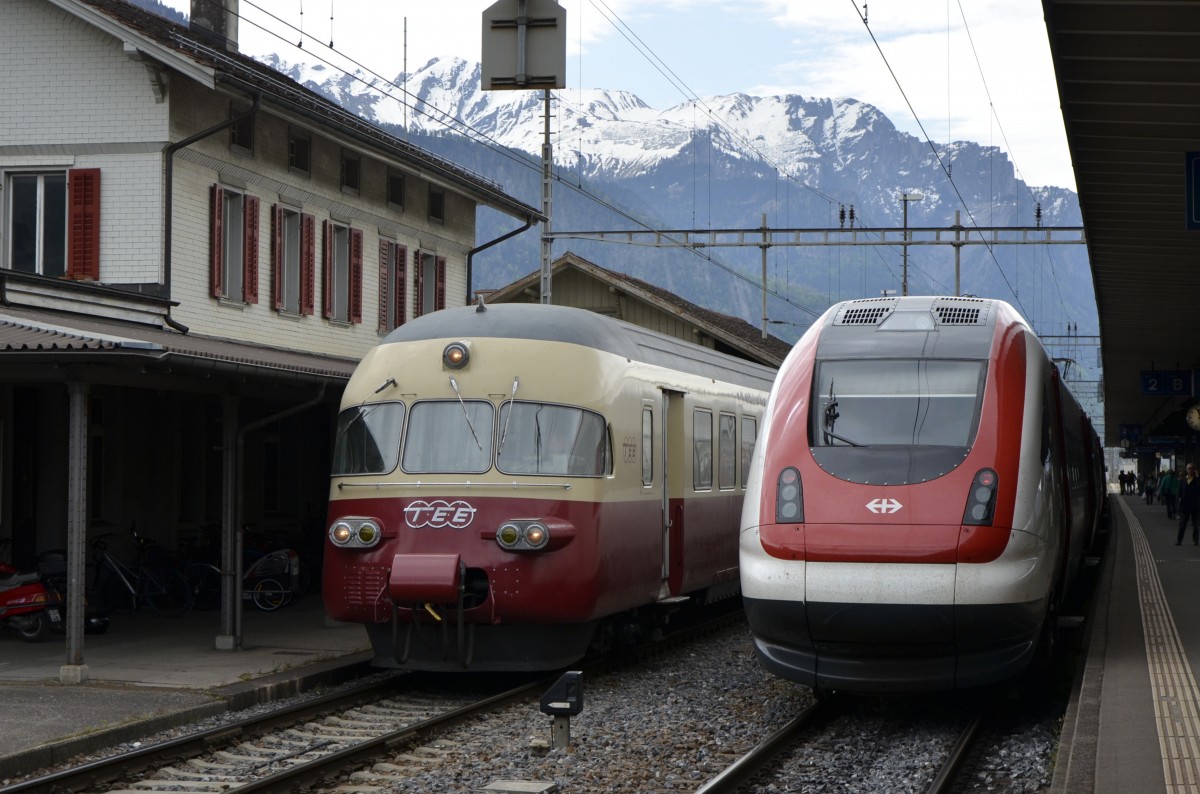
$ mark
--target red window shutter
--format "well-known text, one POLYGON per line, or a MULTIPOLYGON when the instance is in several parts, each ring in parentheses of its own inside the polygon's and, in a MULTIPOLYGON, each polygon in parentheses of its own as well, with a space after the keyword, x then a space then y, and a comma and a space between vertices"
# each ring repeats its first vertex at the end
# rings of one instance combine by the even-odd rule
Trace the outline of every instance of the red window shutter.
POLYGON ((349 318, 352 323, 362 323, 362 295, 364 240, 363 230, 352 228, 350 230, 349 273, 349 318))
POLYGON ((223 275, 223 225, 224 189, 219 185, 213 185, 212 190, 210 242, 211 246, 210 257, 210 288, 212 297, 220 297, 224 294, 223 275))
POLYGON ((251 304, 257 304, 258 300, 259 229, 260 225, 260 198, 246 194, 244 202, 243 270, 244 302, 251 304))
POLYGON ((323 235, 323 317, 331 318, 333 314, 332 296, 333 276, 333 243, 332 224, 327 220, 322 223, 323 235))
POLYGON ((301 313, 305 315, 312 315, 315 311, 315 217, 308 214, 301 214, 301 236, 300 287, 301 313))
POLYGON ((436 303, 436 309, 438 310, 446 308, 446 257, 436 257, 436 281, 435 285, 436 303))
POLYGON ((395 283, 394 293, 395 309, 395 324, 397 327, 406 323, 407 269, 407 248, 397 245, 395 283))
POLYGON ((272 238, 271 261, 271 296, 272 308, 277 311, 282 309, 283 303, 282 293, 283 289, 283 253, 284 247, 283 232, 283 208, 278 204, 272 206, 272 238))
POLYGON ((422 256, 420 250, 414 252, 413 262, 414 264, 414 317, 419 317, 424 315, 423 296, 424 292, 423 287, 423 277, 422 256))
POLYGON ((100 169, 70 169, 68 173, 68 224, 67 247, 67 279, 100 281, 99 247, 100 243, 100 169))
POLYGON ((381 333, 388 331, 388 312, 389 278, 392 267, 393 258, 393 245, 391 241, 384 239, 380 239, 378 261, 378 303, 377 330, 381 333))

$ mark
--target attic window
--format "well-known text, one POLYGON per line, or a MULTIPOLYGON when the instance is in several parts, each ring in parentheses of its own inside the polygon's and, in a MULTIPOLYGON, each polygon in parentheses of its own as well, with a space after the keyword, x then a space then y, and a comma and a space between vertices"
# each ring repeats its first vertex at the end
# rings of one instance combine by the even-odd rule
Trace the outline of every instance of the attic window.
POLYGON ((356 193, 360 190, 360 159, 358 155, 352 152, 343 151, 341 163, 341 186, 343 190, 350 191, 356 193))
POLYGON ((290 170, 307 174, 311 173, 311 140, 308 136, 289 130, 288 149, 288 166, 290 170))
POLYGON ((405 202, 405 175, 389 170, 387 180, 387 200, 390 205, 403 209, 405 202))
POLYGON ((254 149, 254 123, 255 115, 249 115, 232 125, 230 129, 231 136, 230 143, 232 148, 239 149, 252 154, 254 149))
POLYGON ((445 222, 445 195, 443 190, 434 187, 430 187, 428 197, 428 217, 430 221, 441 223, 445 222))

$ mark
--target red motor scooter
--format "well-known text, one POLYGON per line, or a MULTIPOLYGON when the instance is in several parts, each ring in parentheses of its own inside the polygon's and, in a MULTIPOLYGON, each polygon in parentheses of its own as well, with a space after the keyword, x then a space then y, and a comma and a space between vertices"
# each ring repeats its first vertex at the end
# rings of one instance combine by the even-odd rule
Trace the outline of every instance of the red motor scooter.
POLYGON ((0 626, 14 630, 27 642, 38 642, 44 640, 51 629, 60 629, 63 624, 62 599, 58 592, 48 587, 37 572, 21 573, 15 566, 0 561, 0 626))

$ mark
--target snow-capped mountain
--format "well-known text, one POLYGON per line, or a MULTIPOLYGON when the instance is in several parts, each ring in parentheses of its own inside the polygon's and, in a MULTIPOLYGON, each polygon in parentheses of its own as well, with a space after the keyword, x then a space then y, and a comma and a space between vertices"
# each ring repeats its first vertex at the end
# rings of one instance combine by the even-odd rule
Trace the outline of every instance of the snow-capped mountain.
MULTIPOLYGON (((853 206, 856 226, 898 228, 902 222, 901 191, 921 190, 925 200, 908 203, 909 227, 949 227, 958 211, 963 226, 1034 226, 1039 203, 1043 226, 1081 226, 1077 196, 1062 187, 1030 188, 1015 177, 1012 164, 999 149, 965 141, 931 144, 898 130, 876 107, 852 98, 759 97, 737 94, 686 102, 663 110, 651 108, 630 92, 595 89, 553 91, 551 129, 556 175, 553 230, 638 228, 638 222, 657 229, 759 228, 765 215, 771 228, 837 228, 853 206)), ((479 65, 456 58, 439 58, 392 80, 267 59, 271 66, 377 124, 493 180, 530 204, 539 205, 544 120, 543 91, 481 91, 479 65)), ((1041 247, 975 245, 962 251, 962 291, 1013 301, 1043 332, 1059 332, 1070 321, 1087 333, 1097 328, 1087 255, 1082 245, 1041 247)), ((758 322, 761 295, 747 282, 760 280, 761 254, 757 247, 706 252, 718 265, 691 252, 558 239, 554 255, 572 250, 608 268, 640 276, 704 305, 758 322)), ((901 253, 898 247, 790 248, 772 247, 769 288, 788 300, 773 301, 771 316, 800 329, 833 300, 874 296, 899 286, 901 253)), ((475 287, 497 287, 536 269, 540 253, 537 234, 527 234, 479 255, 475 287)), ((954 283, 953 249, 909 246, 910 292, 951 293, 954 283)), ((511 219, 489 216, 481 213, 479 239, 484 242, 511 229, 511 219)))

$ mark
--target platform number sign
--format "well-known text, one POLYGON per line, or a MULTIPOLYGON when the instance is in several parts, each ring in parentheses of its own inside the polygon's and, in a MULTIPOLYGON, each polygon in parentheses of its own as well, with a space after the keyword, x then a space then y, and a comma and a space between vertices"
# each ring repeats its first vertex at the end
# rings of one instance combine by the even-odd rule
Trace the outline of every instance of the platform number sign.
POLYGON ((1141 371, 1141 388, 1142 394, 1152 396, 1191 396, 1192 379, 1190 370, 1180 371, 1141 371))

